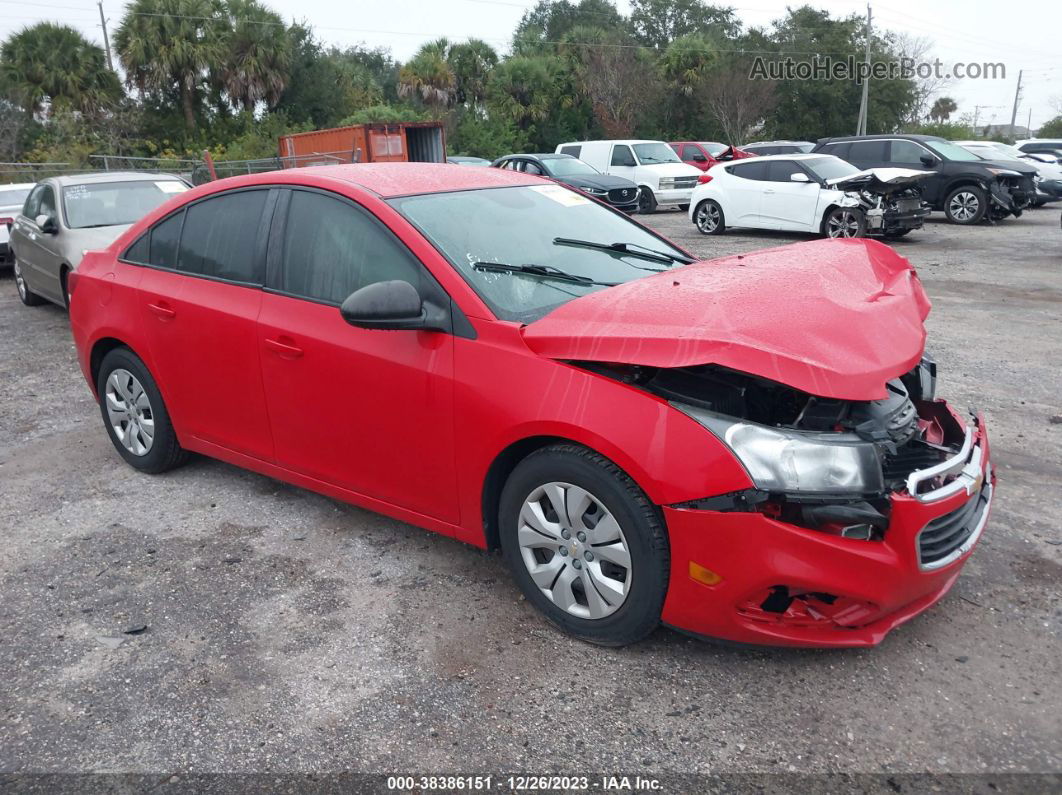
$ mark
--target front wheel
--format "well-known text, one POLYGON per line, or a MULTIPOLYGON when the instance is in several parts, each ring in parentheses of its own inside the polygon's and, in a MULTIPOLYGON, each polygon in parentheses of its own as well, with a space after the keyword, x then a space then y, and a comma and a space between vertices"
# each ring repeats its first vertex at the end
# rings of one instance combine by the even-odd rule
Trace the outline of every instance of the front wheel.
POLYGON ((639 212, 643 214, 648 214, 653 213, 657 209, 658 203, 652 190, 643 186, 639 196, 639 212))
POLYGON ((669 548, 665 528, 655 508, 637 485, 610 460, 577 445, 554 445, 534 452, 515 467, 502 492, 499 515, 501 547, 511 571, 525 597, 557 627, 587 642, 618 647, 641 640, 658 625, 668 584, 669 548))
POLYGON ((127 348, 116 348, 105 355, 101 363, 97 380, 97 389, 102 417, 107 431, 116 450, 128 464, 141 471, 156 474, 179 466, 187 458, 187 454, 180 445, 156 383, 140 358, 127 348))
POLYGON ((849 207, 835 207, 827 213, 823 225, 823 232, 826 237, 833 238, 857 238, 865 236, 865 219, 862 212, 855 208, 849 207))
POLYGON ((971 225, 979 223, 985 215, 988 208, 988 200, 985 191, 977 186, 962 186, 949 193, 944 204, 944 213, 949 222, 961 225, 971 225))
POLYGON ((717 235, 725 232, 725 220, 721 206, 714 200, 708 199, 699 204, 694 215, 694 221, 698 231, 706 235, 717 235))
POLYGON ((29 288, 17 258, 13 258, 13 273, 19 298, 24 305, 29 306, 38 306, 44 303, 45 299, 32 292, 29 288))

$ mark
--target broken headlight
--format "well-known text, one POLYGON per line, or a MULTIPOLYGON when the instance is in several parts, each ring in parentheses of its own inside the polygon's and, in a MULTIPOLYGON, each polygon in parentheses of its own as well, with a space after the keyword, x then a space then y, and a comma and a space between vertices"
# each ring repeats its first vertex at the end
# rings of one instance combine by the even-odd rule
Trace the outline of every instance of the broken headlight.
POLYGON ((696 421, 724 442, 744 466, 758 489, 792 494, 859 495, 884 492, 884 481, 879 457, 874 445, 863 441, 853 433, 811 432, 765 426, 718 414, 685 404, 672 401, 671 405, 696 421))

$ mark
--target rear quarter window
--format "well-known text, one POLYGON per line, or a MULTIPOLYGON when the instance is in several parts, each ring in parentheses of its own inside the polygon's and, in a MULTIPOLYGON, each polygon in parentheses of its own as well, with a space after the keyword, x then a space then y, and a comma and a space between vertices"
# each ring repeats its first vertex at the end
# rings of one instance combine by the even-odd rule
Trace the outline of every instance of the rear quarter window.
POLYGON ((732 175, 745 179, 752 180, 763 181, 767 179, 768 163, 762 162, 750 162, 732 166, 728 169, 732 175))
POLYGON ((570 155, 577 158, 580 157, 581 151, 581 146, 574 145, 572 146, 565 146, 561 147, 561 153, 570 155))

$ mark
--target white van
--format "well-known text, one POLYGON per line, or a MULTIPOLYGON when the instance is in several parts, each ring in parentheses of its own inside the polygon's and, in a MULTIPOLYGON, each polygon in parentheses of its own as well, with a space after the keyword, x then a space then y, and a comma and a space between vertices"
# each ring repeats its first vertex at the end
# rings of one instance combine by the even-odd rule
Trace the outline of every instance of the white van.
POLYGON ((682 162, 671 147, 662 141, 644 140, 606 140, 602 141, 570 142, 556 146, 556 153, 572 155, 584 161, 603 173, 625 178, 636 182, 641 189, 639 210, 644 213, 653 212, 659 206, 677 207, 684 211, 688 209, 692 192, 702 172, 698 169, 682 162))

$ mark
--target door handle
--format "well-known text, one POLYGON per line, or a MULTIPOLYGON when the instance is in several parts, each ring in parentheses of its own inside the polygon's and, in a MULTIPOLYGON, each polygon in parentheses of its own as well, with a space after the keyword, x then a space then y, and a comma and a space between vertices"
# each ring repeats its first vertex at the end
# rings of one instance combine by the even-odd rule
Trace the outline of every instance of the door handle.
POLYGON ((300 358, 303 354, 303 350, 297 346, 281 340, 286 338, 279 339, 265 339, 264 344, 271 350, 279 355, 283 358, 300 358))
POLYGON ((148 308, 162 320, 170 320, 176 318, 176 312, 164 301, 160 301, 157 303, 149 303, 148 308))

